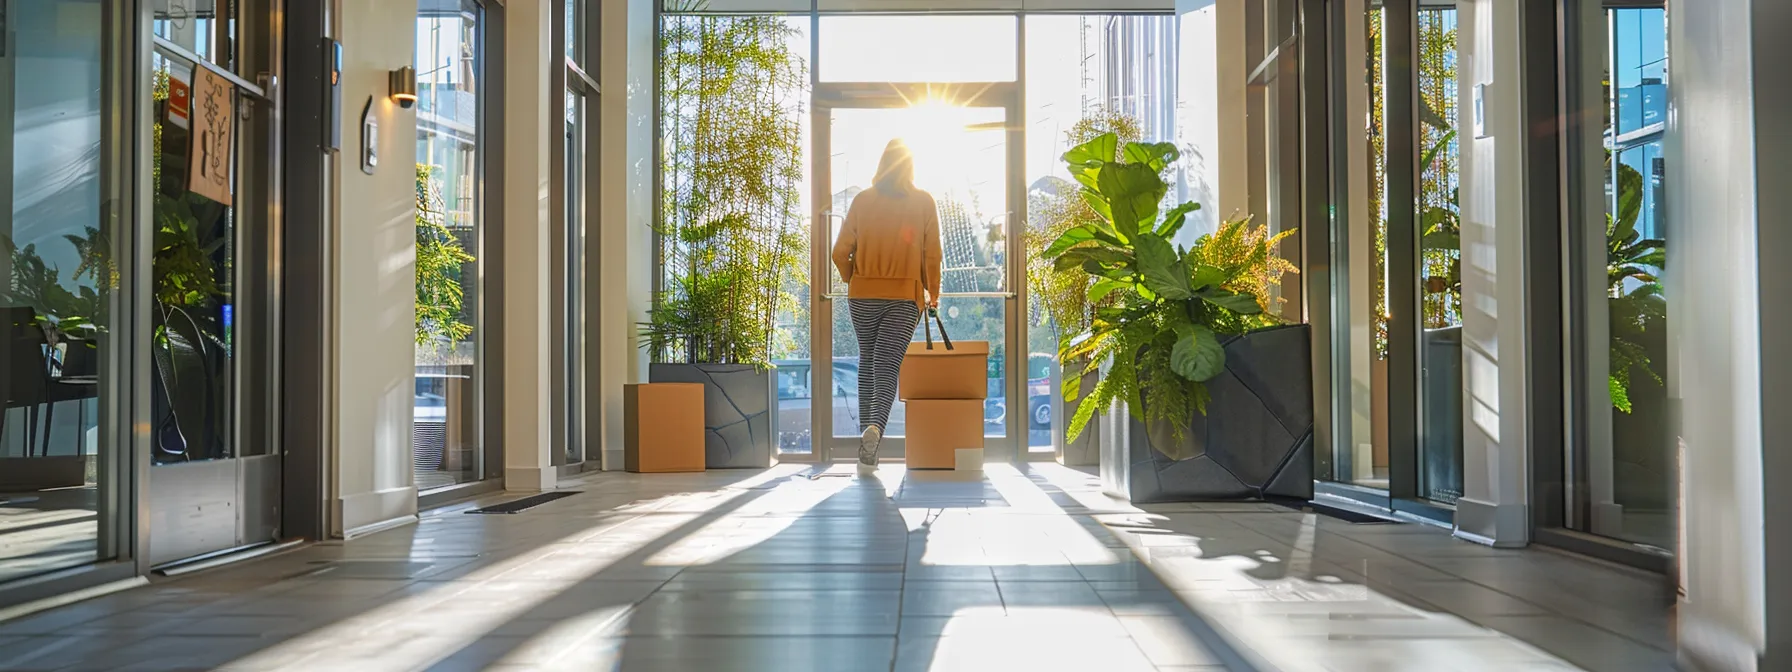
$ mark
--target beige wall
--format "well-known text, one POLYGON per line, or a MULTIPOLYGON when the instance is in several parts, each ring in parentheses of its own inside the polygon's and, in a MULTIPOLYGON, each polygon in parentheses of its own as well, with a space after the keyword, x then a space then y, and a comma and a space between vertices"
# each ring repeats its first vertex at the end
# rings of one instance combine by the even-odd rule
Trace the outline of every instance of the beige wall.
POLYGON ((606 468, 621 469, 622 421, 622 385, 647 380, 647 358, 638 344, 638 325, 646 321, 651 299, 653 244, 654 117, 655 109, 653 0, 600 0, 604 33, 600 39, 598 130, 600 136, 598 230, 600 253, 591 266, 600 279, 595 320, 591 321, 602 350, 593 392, 600 396, 603 413, 593 423, 594 443, 601 442, 606 468))
POLYGON ((333 351, 335 424, 333 433, 333 531, 338 535, 416 514, 416 491, 412 473, 412 441, 415 225, 414 158, 416 154, 415 112, 401 109, 388 98, 388 71, 413 63, 416 0, 382 0, 378 2, 341 2, 337 24, 344 57, 342 148, 334 167, 333 240, 334 347, 333 351), (372 176, 359 169, 361 113, 370 98, 379 127, 379 168, 372 176))

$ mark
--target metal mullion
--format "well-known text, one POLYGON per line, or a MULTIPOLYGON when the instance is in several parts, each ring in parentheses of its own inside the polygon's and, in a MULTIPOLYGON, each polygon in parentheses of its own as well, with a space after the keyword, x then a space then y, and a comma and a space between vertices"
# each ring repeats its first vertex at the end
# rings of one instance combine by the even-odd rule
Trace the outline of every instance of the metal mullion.
POLYGON ((1417 13, 1415 0, 1385 0, 1383 6, 1384 101, 1387 232, 1388 370, 1389 497, 1396 499, 1418 498, 1420 415, 1417 410, 1422 400, 1418 349, 1422 324, 1418 279, 1420 254, 1417 227, 1418 182, 1417 139, 1419 131, 1417 109, 1417 13))
POLYGON ((1327 30, 1325 0, 1300 0, 1300 90, 1301 223, 1301 271, 1296 280, 1301 283, 1303 318, 1310 326, 1310 350, 1312 358, 1313 460, 1315 478, 1322 478, 1319 456, 1333 451, 1332 396, 1331 375, 1333 356, 1330 341, 1323 336, 1330 333, 1335 319, 1331 299, 1334 286, 1332 275, 1329 184, 1331 177, 1329 158, 1331 135, 1328 123, 1328 62, 1331 40, 1327 30))

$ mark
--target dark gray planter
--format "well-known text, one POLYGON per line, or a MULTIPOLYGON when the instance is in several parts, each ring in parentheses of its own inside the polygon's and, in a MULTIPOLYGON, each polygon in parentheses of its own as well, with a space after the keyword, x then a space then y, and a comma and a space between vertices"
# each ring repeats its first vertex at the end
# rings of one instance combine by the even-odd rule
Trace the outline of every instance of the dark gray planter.
POLYGON ((1254 499, 1313 499, 1313 418, 1310 331, 1304 323, 1261 330, 1225 339, 1226 371, 1207 383, 1211 398, 1205 414, 1195 413, 1188 421, 1183 440, 1170 446, 1170 433, 1163 428, 1153 433, 1121 407, 1110 413, 1103 449, 1101 476, 1105 491, 1138 503, 1254 499))
POLYGON ((1423 335, 1422 384, 1423 406, 1421 447, 1425 481, 1421 487, 1422 495, 1432 501, 1455 504, 1463 494, 1463 434, 1462 337, 1461 326, 1424 330, 1423 335))
POLYGON ((776 463, 776 410, 775 369, 739 364, 655 364, 650 365, 649 380, 654 383, 700 383, 705 385, 706 467, 710 469, 767 468, 776 463))
POLYGON ((1080 371, 1087 365, 1084 360, 1063 367, 1054 378, 1051 390, 1053 397, 1052 406, 1054 415, 1051 429, 1058 462, 1066 466, 1097 466, 1100 462, 1100 443, 1102 416, 1092 417, 1081 435, 1073 441, 1067 437, 1070 423, 1081 400, 1092 393, 1099 379, 1095 376, 1086 376, 1082 379, 1077 401, 1067 401, 1063 399, 1062 384, 1064 371, 1080 371))

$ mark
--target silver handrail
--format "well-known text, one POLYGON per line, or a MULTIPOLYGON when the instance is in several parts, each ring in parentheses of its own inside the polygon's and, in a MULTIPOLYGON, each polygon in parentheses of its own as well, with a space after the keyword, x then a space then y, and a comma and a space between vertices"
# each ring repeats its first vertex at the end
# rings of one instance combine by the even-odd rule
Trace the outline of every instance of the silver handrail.
POLYGON ((174 59, 186 61, 197 67, 201 67, 230 82, 245 95, 266 102, 271 100, 263 88, 244 79, 227 69, 217 65, 178 44, 159 36, 153 36, 154 48, 165 56, 174 59))

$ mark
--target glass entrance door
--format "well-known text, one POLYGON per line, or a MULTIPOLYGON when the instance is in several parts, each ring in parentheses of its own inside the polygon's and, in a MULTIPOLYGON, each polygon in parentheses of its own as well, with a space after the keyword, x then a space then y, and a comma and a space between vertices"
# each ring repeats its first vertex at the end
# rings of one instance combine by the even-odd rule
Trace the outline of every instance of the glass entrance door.
MULTIPOLYGON (((986 373, 987 397, 981 406, 989 460, 1010 458, 1024 433, 1024 411, 1012 413, 1009 404, 1019 373, 1008 366, 1009 343, 1025 342, 1016 318, 1013 263, 1017 256, 1010 224, 1015 207, 1013 106, 999 94, 968 97, 961 104, 943 90, 891 85, 824 87, 818 91, 812 167, 817 214, 812 239, 826 242, 815 246, 811 278, 813 314, 827 317, 810 321, 812 362, 832 361, 831 367, 810 367, 811 436, 827 438, 816 442, 815 457, 823 461, 856 459, 860 422, 858 342, 851 323, 846 287, 828 256, 854 198, 870 186, 885 145, 894 138, 905 139, 915 156, 917 185, 935 198, 939 214, 943 258, 940 315, 946 331, 954 341, 988 341, 991 355, 986 373)), ((901 400, 892 410, 880 456, 888 460, 904 457, 909 417, 901 400)), ((924 338, 918 326, 914 340, 924 338)))

